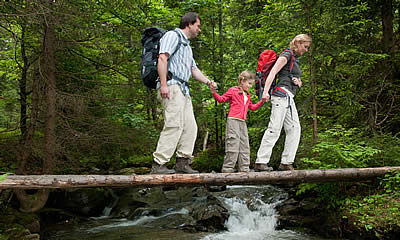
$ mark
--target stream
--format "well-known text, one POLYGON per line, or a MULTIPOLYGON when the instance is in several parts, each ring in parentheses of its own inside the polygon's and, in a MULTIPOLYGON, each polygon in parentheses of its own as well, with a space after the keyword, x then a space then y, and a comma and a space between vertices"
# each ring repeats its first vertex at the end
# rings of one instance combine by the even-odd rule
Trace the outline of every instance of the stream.
POLYGON ((156 240, 171 239, 181 240, 185 239, 214 240, 234 240, 238 239, 255 240, 279 239, 292 240, 321 240, 321 238, 290 230, 277 230, 278 218, 275 207, 287 198, 288 194, 280 188, 269 185, 263 186, 227 186, 226 191, 214 192, 212 194, 224 203, 229 213, 229 217, 225 224, 226 230, 217 233, 201 232, 188 232, 176 228, 164 227, 163 223, 173 221, 181 215, 188 214, 188 210, 183 207, 172 208, 160 215, 154 215, 148 214, 135 219, 119 218, 120 219, 108 217, 112 208, 105 208, 101 217, 91 218, 82 223, 71 225, 72 224, 58 226, 50 231, 46 240, 75 240, 79 239, 92 240, 114 240, 127 239, 144 240, 152 239, 156 240))

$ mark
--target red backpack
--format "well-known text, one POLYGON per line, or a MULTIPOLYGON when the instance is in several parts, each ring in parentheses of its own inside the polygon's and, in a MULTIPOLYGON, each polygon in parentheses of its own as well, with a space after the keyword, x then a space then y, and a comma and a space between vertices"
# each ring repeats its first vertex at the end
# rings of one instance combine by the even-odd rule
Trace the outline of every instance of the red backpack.
MULTIPOLYGON (((260 55, 258 62, 256 73, 256 79, 255 88, 257 96, 261 99, 264 90, 265 82, 271 70, 275 63, 278 58, 276 53, 272 50, 264 50, 260 55)), ((294 62, 294 55, 291 49, 286 49, 280 53, 279 56, 283 53, 286 52, 291 52, 290 71, 291 74, 293 68, 294 62)), ((273 92, 274 92, 276 87, 277 83, 275 78, 271 85, 270 89, 269 90, 271 96, 273 92)), ((286 94, 285 91, 284 94, 286 94)))

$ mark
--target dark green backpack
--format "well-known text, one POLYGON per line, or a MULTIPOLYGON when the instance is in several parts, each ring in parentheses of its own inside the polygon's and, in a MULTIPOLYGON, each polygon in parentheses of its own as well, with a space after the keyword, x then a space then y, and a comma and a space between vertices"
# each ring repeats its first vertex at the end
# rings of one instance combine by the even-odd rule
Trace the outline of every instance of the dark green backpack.
MULTIPOLYGON (((160 40, 161 38, 167 31, 161 28, 157 27, 151 27, 144 30, 142 35, 141 42, 143 46, 142 54, 141 59, 141 77, 144 85, 148 88, 155 89, 157 84, 158 78, 157 66, 158 60, 160 40)), ((172 57, 180 47, 181 43, 181 39, 180 34, 177 33, 178 37, 179 37, 179 41, 178 45, 175 50, 170 57, 172 57)), ((167 78, 168 80, 172 78, 172 75, 169 71, 167 78)))

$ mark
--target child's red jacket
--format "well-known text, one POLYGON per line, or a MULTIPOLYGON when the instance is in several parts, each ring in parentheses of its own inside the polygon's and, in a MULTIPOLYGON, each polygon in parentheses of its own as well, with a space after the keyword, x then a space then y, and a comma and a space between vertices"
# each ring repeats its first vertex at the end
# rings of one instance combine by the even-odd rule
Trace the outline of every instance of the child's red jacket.
POLYGON ((216 92, 212 94, 215 99, 219 102, 221 103, 226 101, 229 100, 230 107, 228 117, 238 118, 241 119, 245 120, 247 119, 247 115, 248 109, 252 110, 253 111, 259 108, 263 103, 262 101, 257 102, 259 103, 253 104, 251 103, 250 94, 248 94, 248 99, 245 105, 244 102, 244 98, 243 94, 247 94, 245 92, 239 93, 241 89, 239 88, 241 87, 237 86, 231 88, 225 93, 221 96, 216 93, 216 92))

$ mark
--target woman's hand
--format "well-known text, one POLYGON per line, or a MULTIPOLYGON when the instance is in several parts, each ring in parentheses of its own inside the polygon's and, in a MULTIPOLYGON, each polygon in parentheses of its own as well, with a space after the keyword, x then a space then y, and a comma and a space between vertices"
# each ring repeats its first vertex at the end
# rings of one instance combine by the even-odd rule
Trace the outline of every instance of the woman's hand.
POLYGON ((270 100, 270 96, 268 92, 269 91, 264 91, 262 96, 262 100, 264 103, 270 100))
POLYGON ((292 80, 293 84, 299 86, 301 89, 302 83, 302 82, 300 78, 293 77, 292 80))

